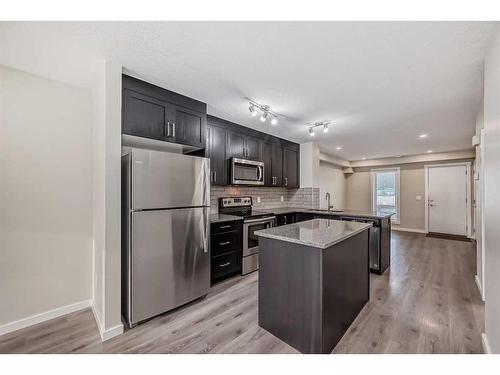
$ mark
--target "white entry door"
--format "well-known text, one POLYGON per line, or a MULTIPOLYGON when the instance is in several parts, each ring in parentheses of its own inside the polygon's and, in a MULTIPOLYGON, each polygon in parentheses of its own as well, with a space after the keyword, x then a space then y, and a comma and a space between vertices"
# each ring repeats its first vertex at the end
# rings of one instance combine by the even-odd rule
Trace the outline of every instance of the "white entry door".
POLYGON ((427 171, 428 223, 428 231, 432 232, 467 236, 467 224, 468 218, 467 205, 468 184, 467 165, 461 163, 460 165, 438 166, 428 166, 427 171))

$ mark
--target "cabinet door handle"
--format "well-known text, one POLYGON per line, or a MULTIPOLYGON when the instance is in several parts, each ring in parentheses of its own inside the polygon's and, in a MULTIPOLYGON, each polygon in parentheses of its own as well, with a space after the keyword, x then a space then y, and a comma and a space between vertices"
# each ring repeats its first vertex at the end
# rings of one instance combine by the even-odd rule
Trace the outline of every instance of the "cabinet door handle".
POLYGON ((222 225, 224 226, 219 226, 220 229, 226 229, 231 227, 231 225, 222 225))
POLYGON ((288 182, 287 181, 287 177, 284 177, 284 185, 287 186, 288 182))
POLYGON ((231 264, 230 262, 226 262, 228 263, 220 264, 219 263, 219 267, 225 267, 231 264))
POLYGON ((165 124, 164 125, 164 136, 169 137, 170 137, 170 123, 169 121, 165 124))
POLYGON ((172 137, 175 137, 176 129, 176 124, 174 123, 172 123, 173 131, 172 137))
POLYGON ((214 171, 213 174, 213 181, 214 183, 218 180, 216 178, 217 174, 216 176, 216 171, 214 171))
POLYGON ((219 244, 220 246, 224 246, 229 244, 232 242, 228 241, 224 241, 226 242, 220 242, 219 244))
POLYGON ((287 218, 288 217, 284 216, 284 224, 287 224, 287 218))

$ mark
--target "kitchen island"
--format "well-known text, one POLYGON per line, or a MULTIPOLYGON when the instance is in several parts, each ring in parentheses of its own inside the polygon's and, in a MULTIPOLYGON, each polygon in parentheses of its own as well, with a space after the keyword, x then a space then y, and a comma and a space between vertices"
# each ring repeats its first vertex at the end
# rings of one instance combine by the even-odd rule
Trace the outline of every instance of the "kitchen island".
POLYGON ((373 224, 370 230, 370 270, 375 273, 380 274, 384 273, 390 265, 391 257, 391 217, 395 214, 379 211, 366 211, 346 209, 342 210, 310 209, 306 208, 284 207, 266 208, 265 210, 275 215, 277 219, 277 226, 285 225, 312 219, 317 218, 351 221, 369 222, 373 224))
POLYGON ((254 232, 259 237, 260 257, 258 307, 259 305, 259 325, 277 337, 303 353, 330 353, 369 299, 369 274, 368 231, 372 224, 326 219, 315 219, 287 225, 254 232))

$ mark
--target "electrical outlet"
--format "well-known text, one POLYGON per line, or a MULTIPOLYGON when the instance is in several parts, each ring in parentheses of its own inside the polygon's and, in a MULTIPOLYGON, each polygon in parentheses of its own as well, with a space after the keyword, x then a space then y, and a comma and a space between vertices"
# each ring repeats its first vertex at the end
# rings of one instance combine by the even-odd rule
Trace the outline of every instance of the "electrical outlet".
POLYGON ((258 195, 257 199, 257 203, 260 203, 261 201, 261 199, 258 195))
POLYGON ((280 198, 281 202, 284 202, 284 198, 282 195, 280 198))

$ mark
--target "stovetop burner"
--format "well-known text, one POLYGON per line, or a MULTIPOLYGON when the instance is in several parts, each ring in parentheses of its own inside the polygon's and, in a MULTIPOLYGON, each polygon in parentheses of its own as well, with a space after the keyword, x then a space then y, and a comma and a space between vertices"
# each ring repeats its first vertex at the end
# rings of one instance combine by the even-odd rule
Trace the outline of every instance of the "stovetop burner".
POLYGON ((251 219, 272 216, 274 215, 270 212, 266 211, 254 210, 252 208, 252 197, 219 197, 219 213, 224 214, 229 214, 243 217, 247 219, 251 219))

